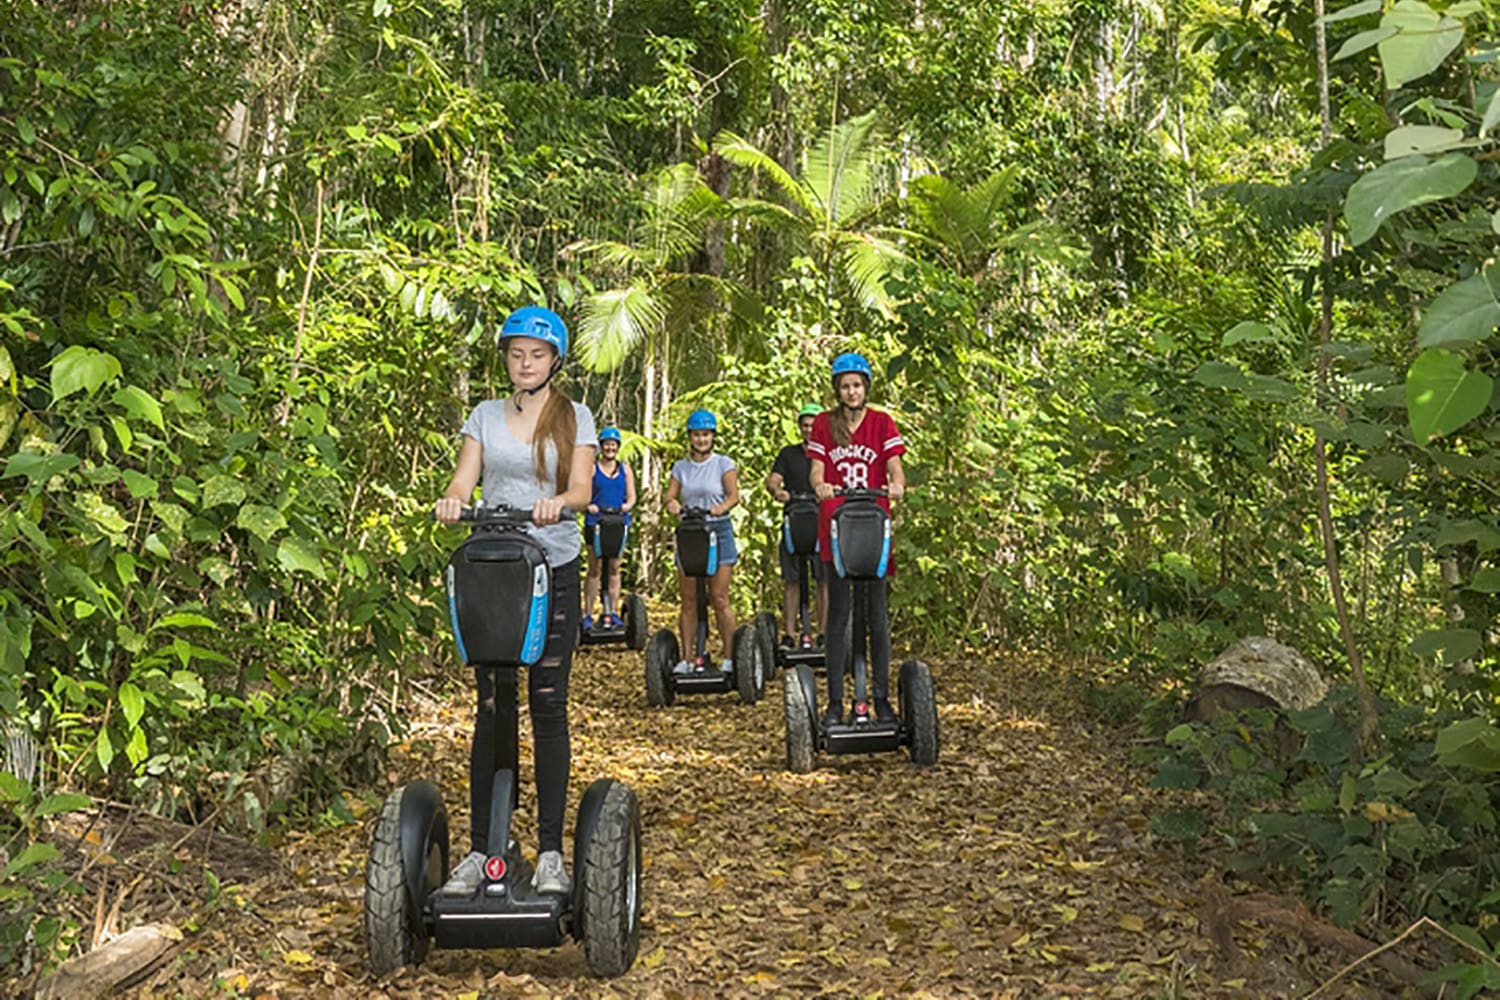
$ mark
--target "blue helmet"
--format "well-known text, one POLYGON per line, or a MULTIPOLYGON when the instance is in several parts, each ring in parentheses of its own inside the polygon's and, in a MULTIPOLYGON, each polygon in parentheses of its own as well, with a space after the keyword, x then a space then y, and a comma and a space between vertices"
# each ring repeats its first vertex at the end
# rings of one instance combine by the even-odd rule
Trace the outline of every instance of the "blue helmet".
POLYGON ((606 441, 613 441, 619 444, 623 440, 619 430, 611 426, 602 429, 598 435, 598 441, 601 446, 606 441))
POLYGON ((715 415, 711 411, 704 409, 699 409, 694 411, 689 415, 686 426, 688 431, 703 430, 717 431, 717 423, 715 415))
POLYGON ((863 376, 868 387, 873 379, 872 369, 868 361, 861 355, 857 353, 845 353, 836 357, 832 362, 831 373, 833 382, 836 388, 840 375, 848 373, 857 373, 863 376))
POLYGON ((505 319, 498 338, 502 345, 506 339, 517 336, 533 338, 547 343, 555 348, 559 362, 566 357, 569 338, 566 324, 556 313, 544 307, 532 305, 516 309, 505 319))

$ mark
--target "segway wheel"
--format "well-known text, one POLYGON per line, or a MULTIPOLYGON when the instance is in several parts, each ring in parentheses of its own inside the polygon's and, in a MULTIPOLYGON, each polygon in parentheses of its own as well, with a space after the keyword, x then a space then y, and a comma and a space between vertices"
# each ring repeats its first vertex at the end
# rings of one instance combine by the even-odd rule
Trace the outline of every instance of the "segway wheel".
POLYGON ((678 643, 676 635, 668 629, 661 629, 653 635, 646 649, 645 662, 645 683, 648 707, 663 707, 672 705, 675 699, 675 689, 672 683, 671 672, 678 659, 678 643))
POLYGON ((448 847, 447 817, 440 801, 422 817, 419 825, 427 830, 414 857, 421 870, 409 881, 402 855, 402 804, 408 786, 389 793, 376 824, 365 880, 363 923, 369 968, 379 978, 401 967, 418 965, 426 956, 431 941, 420 915, 424 898, 440 886, 446 875, 448 847), (420 895, 413 899, 413 883, 420 895))
POLYGON ((939 731, 933 682, 928 666, 921 661, 909 660, 902 664, 899 675, 901 717, 910 734, 910 758, 916 765, 931 766, 937 762, 939 746, 939 731))
POLYGON ((641 824, 638 799, 628 785, 610 780, 582 858, 574 857, 579 882, 578 898, 586 963, 594 975, 607 978, 621 975, 630 968, 638 954, 642 908, 642 869, 641 824))
POLYGON ((638 651, 645 649, 648 639, 648 617, 645 601, 637 594, 628 594, 625 601, 624 616, 627 648, 638 651))
POLYGON ((742 704, 754 704, 762 695, 765 685, 765 672, 757 630, 754 625, 743 625, 736 629, 733 646, 733 662, 736 687, 742 704))
POLYGON ((782 674, 786 731, 787 766, 790 771, 801 774, 811 772, 813 765, 813 712, 807 701, 804 686, 796 670, 789 669, 782 674))
POLYGON ((761 647, 761 654, 768 683, 776 678, 777 671, 777 643, 778 623, 774 614, 763 612, 756 616, 755 624, 761 647))

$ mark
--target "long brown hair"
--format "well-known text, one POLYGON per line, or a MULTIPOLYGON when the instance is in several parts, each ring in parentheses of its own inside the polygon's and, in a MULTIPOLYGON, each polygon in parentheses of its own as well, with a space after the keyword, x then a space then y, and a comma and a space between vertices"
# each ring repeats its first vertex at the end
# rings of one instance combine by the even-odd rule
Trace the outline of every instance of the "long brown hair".
POLYGON ((533 438, 535 472, 539 483, 546 479, 546 459, 549 440, 555 449, 557 461, 556 492, 560 494, 567 491, 570 479, 571 465, 577 430, 577 418, 571 399, 556 386, 548 395, 538 419, 533 438))
POLYGON ((850 444, 852 437, 852 428, 850 424, 849 411, 840 402, 836 402, 829 415, 829 426, 831 435, 836 445, 843 447, 850 444))

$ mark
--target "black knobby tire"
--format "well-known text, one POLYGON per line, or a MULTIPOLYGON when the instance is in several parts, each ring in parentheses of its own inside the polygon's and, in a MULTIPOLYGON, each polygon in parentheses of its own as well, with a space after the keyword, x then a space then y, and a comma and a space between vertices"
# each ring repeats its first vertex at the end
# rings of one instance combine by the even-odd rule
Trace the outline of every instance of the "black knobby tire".
POLYGON ((645 602, 638 594, 628 594, 625 599, 624 617, 626 629, 626 642, 629 649, 637 651, 645 649, 649 636, 649 627, 648 616, 645 602))
POLYGON ((767 682, 774 681, 777 671, 778 622, 774 614, 763 612, 756 616, 755 623, 761 647, 761 653, 767 682))
POLYGON ((933 681, 927 665, 920 661, 910 660, 903 663, 899 675, 901 713, 903 722, 910 734, 910 758, 916 765, 931 766, 937 762, 939 749, 939 730, 933 681))
POLYGON ((638 799, 631 789, 620 782, 610 782, 584 857, 574 859, 582 885, 583 946, 588 967, 595 976, 615 977, 629 970, 639 950, 642 906, 641 824, 638 799))
POLYGON ((813 765, 812 709, 807 703, 803 685, 797 671, 789 669, 782 676, 786 730, 787 767, 792 772, 801 774, 811 772, 813 765))
MULTIPOLYGON (((363 925, 369 967, 375 976, 382 977, 403 966, 416 966, 426 957, 430 942, 426 930, 414 916, 420 903, 409 898, 401 854, 401 804, 405 790, 403 786, 388 795, 375 827, 365 881, 363 925)), ((424 877, 424 891, 435 890, 443 877, 445 847, 435 835, 423 851, 428 870, 424 877)), ((446 841, 446 820, 444 816, 434 829, 446 841)))
POLYGON ((645 682, 648 707, 663 707, 672 705, 675 699, 675 691, 671 679, 671 671, 677 660, 677 640, 675 634, 664 628, 652 636, 646 648, 645 661, 645 682))
POLYGON ((752 625, 741 625, 735 632, 733 647, 733 662, 735 682, 741 704, 752 705, 760 698, 765 686, 765 673, 756 628, 752 625))

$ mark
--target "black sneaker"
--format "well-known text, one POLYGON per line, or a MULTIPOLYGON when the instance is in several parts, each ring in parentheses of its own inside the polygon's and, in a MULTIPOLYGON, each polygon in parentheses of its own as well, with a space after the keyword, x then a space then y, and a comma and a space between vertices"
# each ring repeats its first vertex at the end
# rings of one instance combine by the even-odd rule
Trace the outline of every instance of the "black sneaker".
POLYGON ((825 729, 829 727, 842 724, 843 718, 839 706, 830 706, 825 712, 823 716, 822 723, 825 729))
POLYGON ((883 723, 895 722, 896 716, 888 699, 878 698, 874 702, 875 714, 877 721, 883 723))
POLYGON ((783 648, 792 648, 794 644, 791 636, 787 634, 783 634, 780 639, 780 646, 783 648))

